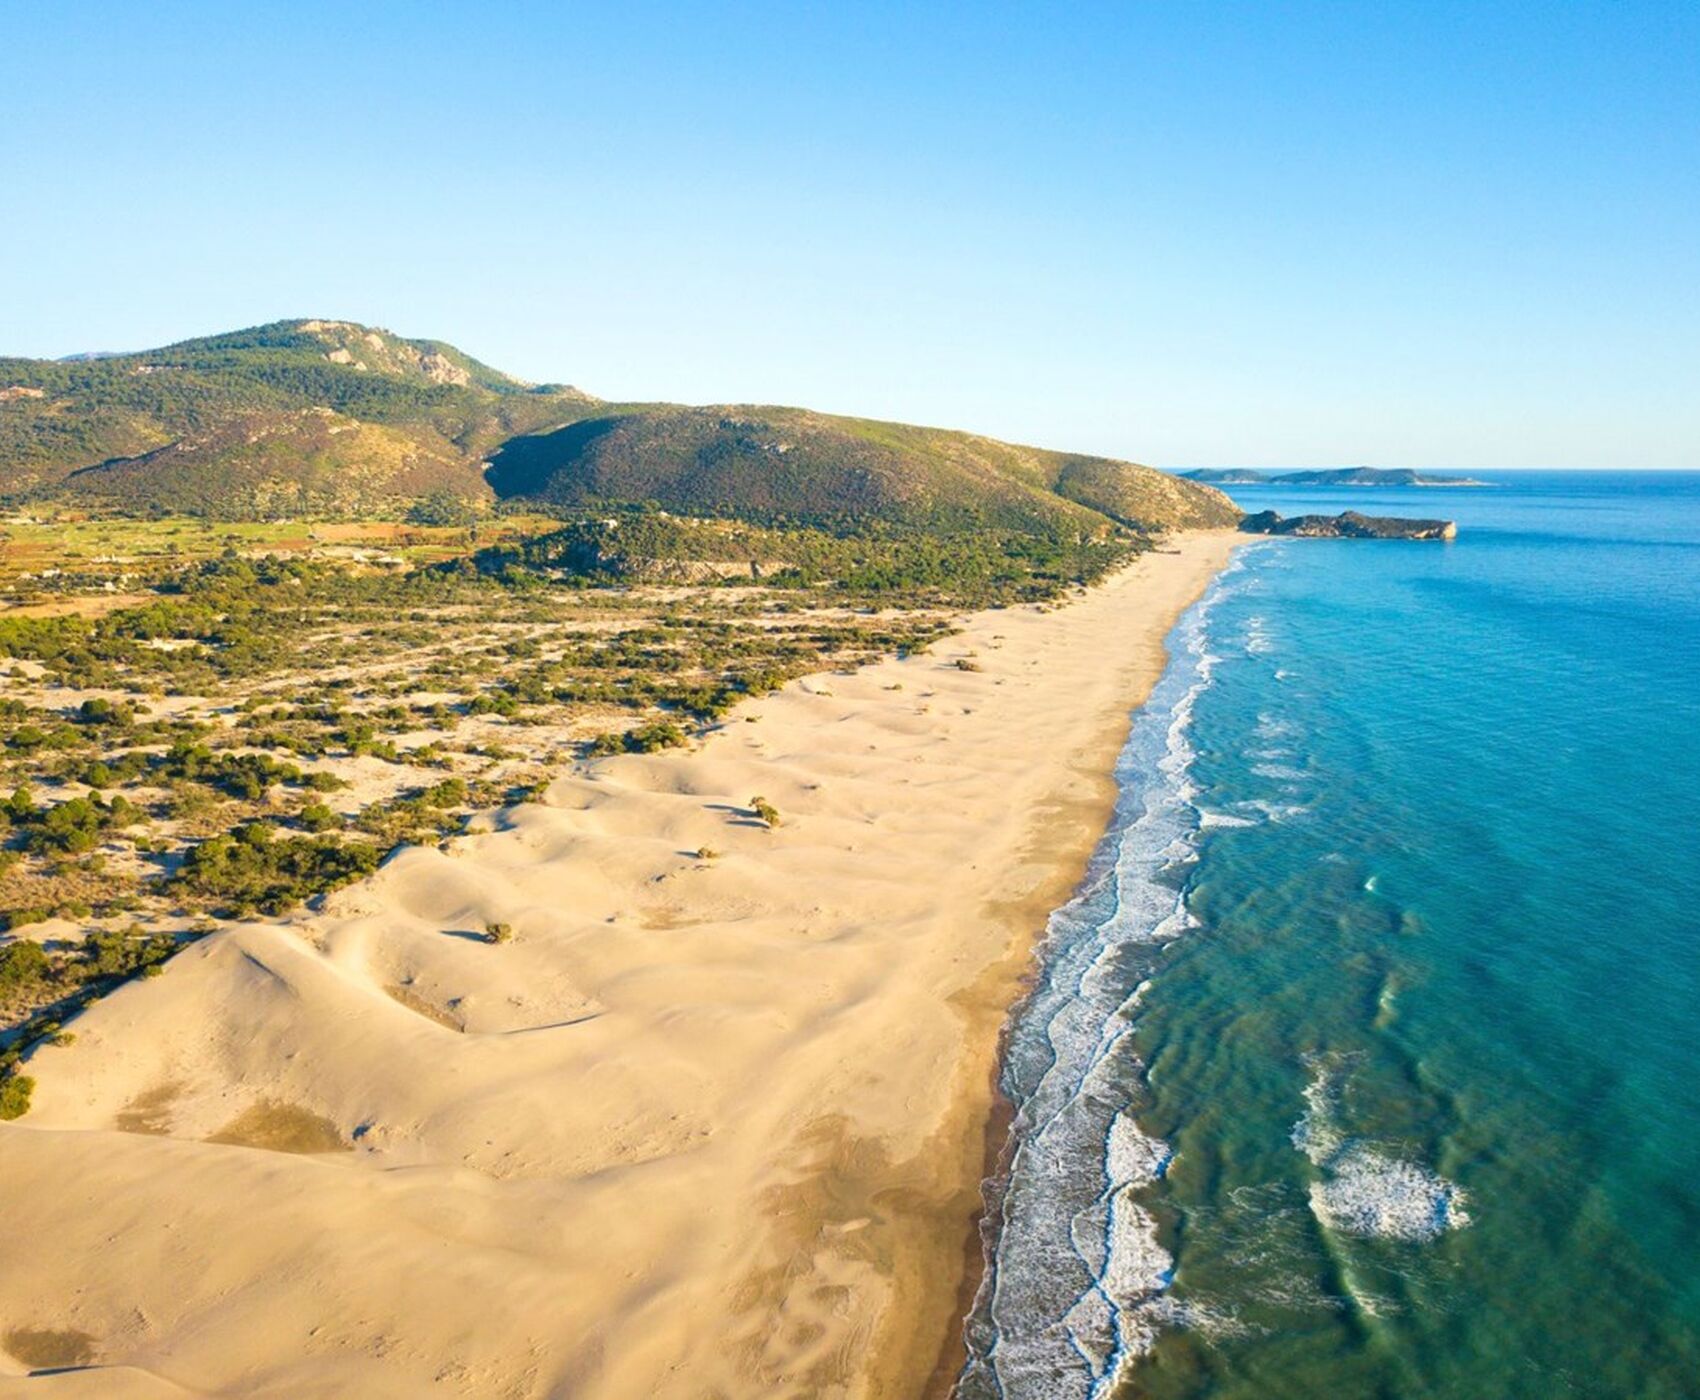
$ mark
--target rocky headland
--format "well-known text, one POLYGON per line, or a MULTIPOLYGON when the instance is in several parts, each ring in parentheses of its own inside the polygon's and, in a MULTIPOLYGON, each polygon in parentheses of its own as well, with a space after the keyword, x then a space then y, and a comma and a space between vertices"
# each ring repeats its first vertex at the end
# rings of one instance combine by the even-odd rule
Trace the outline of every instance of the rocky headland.
POLYGON ((1245 533, 1323 538, 1433 540, 1451 540, 1457 536, 1456 522, 1446 520, 1367 516, 1354 511, 1347 511, 1335 516, 1312 514, 1284 518, 1273 509, 1244 516, 1239 527, 1245 533))

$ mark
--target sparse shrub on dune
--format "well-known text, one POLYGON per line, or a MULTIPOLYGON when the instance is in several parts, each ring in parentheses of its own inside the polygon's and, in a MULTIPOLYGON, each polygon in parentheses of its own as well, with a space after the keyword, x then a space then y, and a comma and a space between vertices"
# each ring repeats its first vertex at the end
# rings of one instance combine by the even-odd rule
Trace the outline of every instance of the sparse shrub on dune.
POLYGON ((23 1116, 28 1110, 35 1082, 33 1078, 13 1071, 0 1078, 0 1120, 14 1120, 23 1116))
POLYGON ((684 745, 686 741, 686 734, 677 724, 664 720, 645 725, 627 733, 624 738, 626 751, 636 753, 647 753, 684 745))
POLYGON ((269 914, 279 914, 305 900, 375 871, 379 857, 378 847, 362 842, 342 842, 331 836, 274 838, 268 825, 248 823, 233 835, 213 837, 189 849, 173 882, 190 892, 221 901, 236 911, 256 909, 269 914))
POLYGON ((341 819, 335 811, 321 803, 311 803, 302 808, 298 818, 302 826, 309 832, 319 833, 341 825, 341 819))
MULTIPOLYGON (((50 972, 50 960, 38 943, 25 939, 21 939, 0 948, 0 992, 12 991, 40 980, 50 972)), ((15 915, 11 927, 19 927, 15 915)))

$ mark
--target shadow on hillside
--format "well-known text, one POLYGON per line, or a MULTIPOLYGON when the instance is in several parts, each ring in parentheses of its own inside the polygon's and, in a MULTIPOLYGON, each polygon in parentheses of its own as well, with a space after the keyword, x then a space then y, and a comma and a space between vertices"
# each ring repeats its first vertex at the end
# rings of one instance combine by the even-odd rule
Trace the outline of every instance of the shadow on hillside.
POLYGON ((622 419, 610 416, 576 422, 552 431, 518 436, 507 441, 492 455, 486 479, 499 498, 542 494, 558 469, 578 458, 592 442, 614 429, 622 419))

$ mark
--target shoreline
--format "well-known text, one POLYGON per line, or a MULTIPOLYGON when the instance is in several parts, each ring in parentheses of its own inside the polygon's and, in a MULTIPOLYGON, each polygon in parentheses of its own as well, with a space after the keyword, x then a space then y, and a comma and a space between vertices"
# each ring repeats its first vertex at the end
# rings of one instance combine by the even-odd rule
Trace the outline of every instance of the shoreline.
POLYGON ((895 1389, 894 1393, 918 1395, 919 1400, 949 1400, 967 1355, 963 1329, 986 1273, 983 1188, 1007 1168, 1013 1143, 1009 1135, 1017 1110, 999 1084, 1009 1032, 1040 971, 1037 959, 1052 914, 1072 899, 1086 877, 1092 857, 1114 817, 1121 791, 1114 771, 1128 740, 1135 714, 1144 706, 1170 660, 1165 641, 1179 619, 1205 592, 1227 564, 1234 550, 1250 538, 1230 531, 1189 532, 1191 545, 1215 537, 1227 545, 1191 591, 1173 600, 1171 609, 1142 630, 1142 663, 1123 709, 1104 714, 1095 757, 1084 766, 1099 778, 1098 793, 1083 806, 1084 843, 1072 842, 1056 854, 1055 891, 1035 899, 1021 922, 1028 929, 1025 942, 1012 949, 1009 985, 995 1031, 995 1049, 988 1066, 988 1104, 981 1139, 980 1200, 967 1224, 961 1277, 956 1288, 953 1326, 921 1386, 895 1389))
POLYGON ((372 880, 287 923, 243 925, 182 953, 159 979, 124 989, 79 1019, 77 1047, 36 1057, 37 1109, 8 1132, 0 1188, 33 1203, 0 1304, 9 1325, 85 1334, 91 1361, 158 1378, 122 1392, 409 1396, 447 1377, 445 1393, 585 1396, 943 1395, 960 1367, 962 1314, 979 1266, 980 1183, 1003 1138, 996 1081, 1004 1026, 1027 983, 1048 916, 1074 892, 1115 805, 1114 759, 1165 661, 1163 638, 1245 537, 1228 531, 1189 534, 1066 604, 976 613, 929 653, 802 681, 739 709, 692 754, 618 757, 557 779, 544 805, 510 810, 500 831, 400 853, 372 880), (186 1286, 174 1286, 166 1258, 214 1261, 186 1286), (778 805, 777 830, 748 819, 751 791, 778 805), (515 943, 494 949, 467 932, 511 921, 515 943), (345 1151, 300 1155, 326 1134, 345 1151))

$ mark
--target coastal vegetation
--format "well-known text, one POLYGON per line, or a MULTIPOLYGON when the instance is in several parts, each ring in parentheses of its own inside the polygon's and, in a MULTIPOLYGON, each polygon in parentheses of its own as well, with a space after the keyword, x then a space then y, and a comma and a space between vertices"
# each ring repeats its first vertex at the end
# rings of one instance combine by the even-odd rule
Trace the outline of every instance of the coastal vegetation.
MULTIPOLYGON (((6 579, 12 604, 0 613, 0 866, 0 921, 11 937, 0 945, 0 1076, 54 1038, 81 1006, 229 919, 276 916, 367 874, 398 844, 455 840, 476 813, 535 798, 564 762, 685 747, 737 703, 813 670, 853 668, 882 654, 923 651, 947 631, 963 603, 1052 593, 1118 557, 1106 545, 1069 574, 1054 551, 1001 555, 999 570, 940 571, 911 539, 852 540, 764 527, 756 536, 635 511, 606 522, 555 520, 520 543, 392 563, 270 548, 263 538, 176 566, 137 563, 137 545, 177 522, 105 522, 106 559, 6 579), (643 550, 708 558, 710 540, 768 558, 803 561, 751 575, 750 565, 657 583, 627 556, 582 567, 568 545, 627 527, 643 550), (875 588, 865 574, 876 562, 886 573, 875 588)), ((28 1085, 10 1076, 4 1102, 22 1112, 28 1085)))
MULTIPOLYGON (((0 523, 0 970, 0 1109, 13 1117, 29 1104, 24 1059, 72 1034, 62 1024, 88 1003, 231 919, 276 918, 371 872, 400 844, 456 842, 481 813, 540 798, 563 764, 689 748, 737 704, 812 671, 850 671, 883 655, 925 653, 965 609, 1045 602, 1102 576, 1173 527, 1238 520, 1225 496, 1134 465, 1020 448, 962 434, 777 409, 605 405, 574 389, 524 385, 446 346, 342 322, 287 322, 148 352, 64 362, 0 360, 0 488, 18 508, 0 523)), ((756 796, 753 818, 777 828, 779 811, 756 796)), ((489 924, 487 942, 509 942, 509 925, 489 924)))

